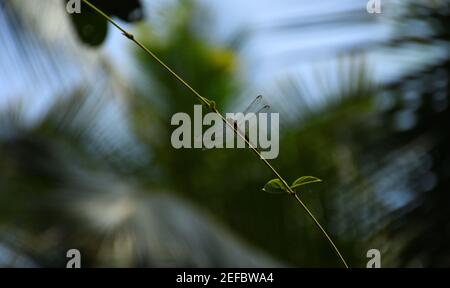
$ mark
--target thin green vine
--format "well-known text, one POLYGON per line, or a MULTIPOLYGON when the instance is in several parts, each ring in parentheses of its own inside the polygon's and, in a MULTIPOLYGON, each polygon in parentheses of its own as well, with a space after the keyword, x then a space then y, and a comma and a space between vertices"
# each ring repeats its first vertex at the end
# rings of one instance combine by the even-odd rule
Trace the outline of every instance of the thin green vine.
POLYGON ((87 0, 82 1, 89 6, 119 30, 121 31, 124 36, 133 42, 157 62, 171 74, 190 91, 194 94, 198 101, 207 107, 212 111, 218 114, 224 123, 233 130, 235 134, 242 138, 251 149, 272 172, 283 185, 285 191, 297 201, 313 221, 316 226, 323 234, 339 258, 346 268, 350 268, 344 258, 332 239, 325 230, 320 223, 300 198, 291 186, 289 186, 279 172, 274 168, 270 162, 261 155, 257 148, 252 145, 242 133, 242 132, 229 122, 220 112, 216 106, 215 102, 203 96, 192 87, 180 76, 144 45, 134 37, 134 35, 127 31, 109 16, 89 1, 87 0))

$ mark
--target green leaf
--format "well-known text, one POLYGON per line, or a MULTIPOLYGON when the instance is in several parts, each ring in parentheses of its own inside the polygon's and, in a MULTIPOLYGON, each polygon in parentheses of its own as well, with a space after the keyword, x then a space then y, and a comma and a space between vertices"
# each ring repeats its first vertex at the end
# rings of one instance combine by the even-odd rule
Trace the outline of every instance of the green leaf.
POLYGON ((295 189, 301 186, 306 185, 313 183, 322 182, 322 180, 313 176, 304 176, 295 180, 291 186, 291 189, 295 189))
POLYGON ((262 190, 263 191, 270 193, 282 193, 286 191, 286 188, 284 184, 278 179, 273 179, 268 182, 267 182, 262 190))

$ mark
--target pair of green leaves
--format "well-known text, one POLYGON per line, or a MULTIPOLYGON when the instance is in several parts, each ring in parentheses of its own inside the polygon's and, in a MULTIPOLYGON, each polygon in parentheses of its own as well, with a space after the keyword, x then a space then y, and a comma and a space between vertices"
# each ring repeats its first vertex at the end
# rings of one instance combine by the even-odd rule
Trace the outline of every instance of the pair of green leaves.
MULTIPOLYGON (((284 193, 282 192, 288 193, 288 186, 287 188, 280 179, 273 179, 268 182, 267 182, 262 190, 269 193, 284 193)), ((318 178, 311 176, 304 176, 295 180, 290 187, 293 191, 296 191, 299 187, 310 184, 320 182, 322 182, 322 180, 318 178)))
MULTIPOLYGON (((107 20, 100 16, 96 12, 83 2, 81 2, 81 14, 74 13, 70 15, 72 22, 79 37, 82 42, 91 46, 98 46, 102 44, 107 36, 108 28, 107 20)), ((133 22, 141 20, 144 18, 143 8, 140 0, 90 0, 88 1, 111 17, 117 17, 126 22, 133 22)), ((67 4, 69 0, 63 0, 67 4)))

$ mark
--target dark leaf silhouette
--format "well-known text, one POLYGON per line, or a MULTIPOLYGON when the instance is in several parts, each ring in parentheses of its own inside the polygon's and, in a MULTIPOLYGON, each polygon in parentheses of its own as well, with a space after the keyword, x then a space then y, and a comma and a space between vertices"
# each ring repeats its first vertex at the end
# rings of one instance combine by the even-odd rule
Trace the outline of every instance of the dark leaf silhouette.
MULTIPOLYGON (((82 12, 78 14, 76 13, 71 14, 71 18, 78 35, 84 43, 93 46, 97 46, 102 44, 107 35, 108 28, 107 21, 90 8, 88 5, 82 2, 81 8, 82 12)), ((91 0, 91 3, 95 5, 110 16, 119 18, 124 21, 131 22, 141 21, 144 17, 143 9, 140 0, 129 0, 125 1, 113 0, 91 0)), ((63 0, 67 3, 69 0, 63 0)))

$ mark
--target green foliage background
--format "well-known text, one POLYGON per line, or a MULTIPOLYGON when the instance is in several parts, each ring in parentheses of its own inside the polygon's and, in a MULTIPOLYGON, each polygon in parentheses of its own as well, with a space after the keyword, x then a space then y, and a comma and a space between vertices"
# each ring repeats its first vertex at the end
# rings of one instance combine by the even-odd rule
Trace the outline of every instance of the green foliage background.
MULTIPOLYGON (((1 115, 2 136, 0 146, 0 203, 1 243, 16 254, 22 265, 65 266, 65 250, 76 247, 82 251, 84 266, 299 266, 333 267, 341 265, 327 242, 297 204, 286 195, 274 195, 260 191, 272 175, 248 150, 175 150, 170 143, 170 118, 176 111, 192 113, 195 100, 181 84, 138 48, 122 52, 131 54, 138 72, 123 88, 110 67, 105 65, 97 83, 100 88, 120 86, 120 98, 93 92, 90 85, 81 85, 59 99, 36 125, 24 125, 21 118, 25 112, 18 108, 10 108, 1 115), (125 124, 127 135, 119 134, 110 122, 107 129, 98 124, 101 113, 112 103, 119 104, 121 113, 115 116, 125 124)), ((301 175, 313 175, 325 181, 304 188, 299 194, 335 239, 352 267, 365 267, 366 251, 377 246, 383 251, 385 266, 444 266, 449 264, 448 243, 448 171, 448 106, 437 110, 433 100, 436 93, 448 101, 448 57, 437 63, 420 64, 409 74, 386 84, 375 85, 363 53, 350 52, 340 63, 342 80, 339 88, 319 107, 311 107, 298 79, 288 79, 281 84, 280 93, 298 109, 289 111, 274 103, 273 109, 281 108, 282 128, 280 157, 273 162, 291 182, 301 175), (394 128, 396 116, 410 108, 403 95, 413 89, 421 103, 413 110, 417 123, 405 131, 394 128), (415 201, 394 210, 379 198, 387 197, 399 187, 406 187, 415 201), (388 94, 396 103, 387 110, 380 109, 377 99, 388 94), (421 189, 420 180, 433 174, 437 182, 429 189, 421 189), (406 161, 400 170, 394 165, 398 159, 406 161), (424 165, 423 152, 432 165, 424 165)), ((237 72, 240 63, 231 44, 227 47, 211 44, 198 30, 199 8, 188 1, 181 1, 178 6, 168 11, 164 38, 144 23, 136 25, 138 38, 202 94, 215 101, 222 110, 229 108, 246 89, 237 72)), ((386 45, 399 46, 418 42, 432 46, 448 46, 448 13, 412 3, 399 21, 419 18, 431 27, 432 34, 415 40, 401 32, 386 45)), ((246 95, 247 103, 256 95, 246 95)))

